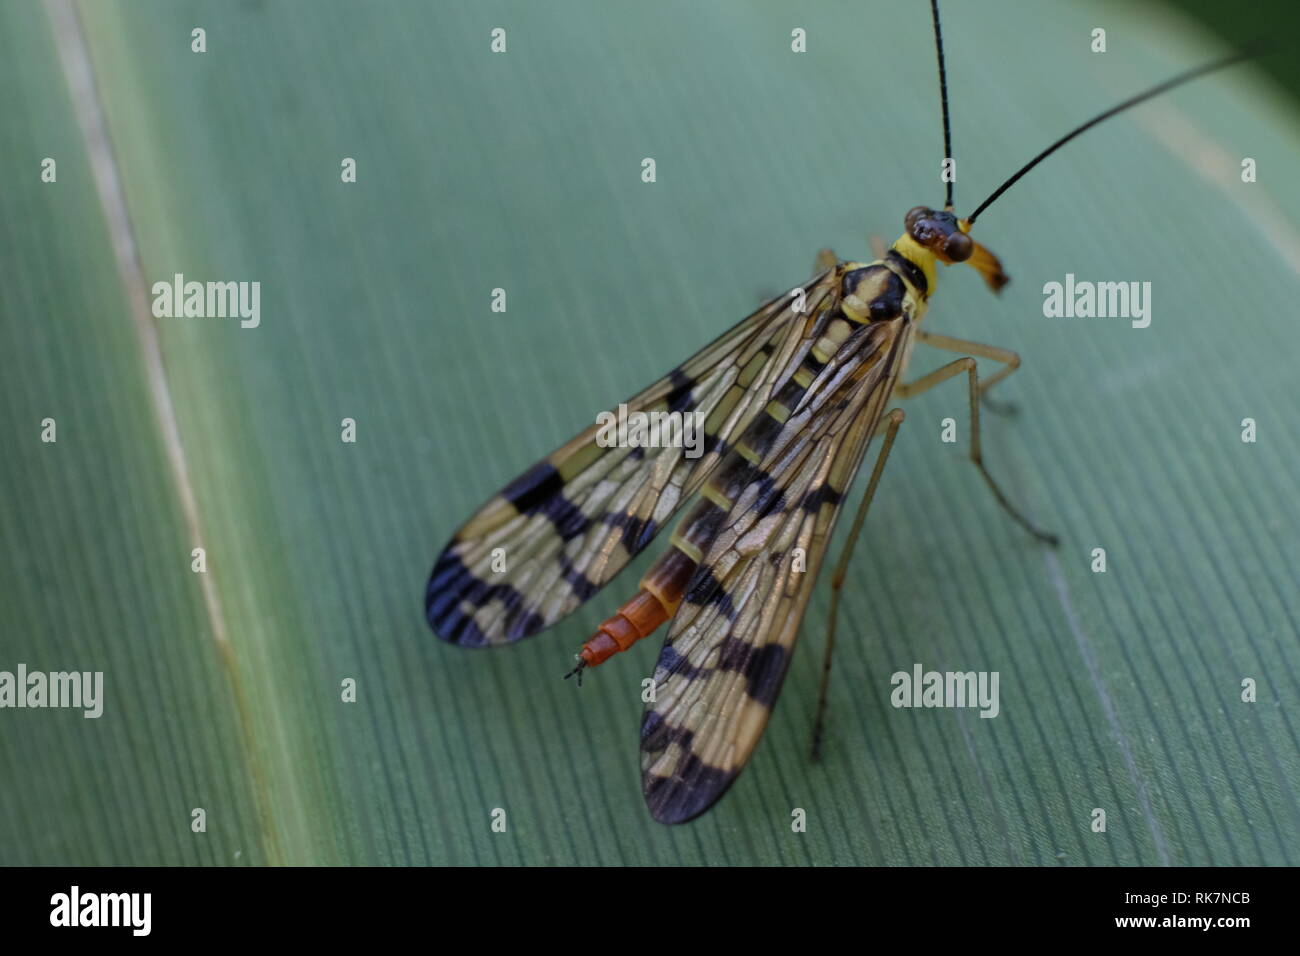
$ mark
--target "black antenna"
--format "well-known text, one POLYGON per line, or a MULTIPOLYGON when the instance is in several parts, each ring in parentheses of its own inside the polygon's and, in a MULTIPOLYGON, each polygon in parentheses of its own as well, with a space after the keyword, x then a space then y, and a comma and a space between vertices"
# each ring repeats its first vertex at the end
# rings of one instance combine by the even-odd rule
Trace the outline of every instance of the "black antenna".
POLYGON ((1063 145, 1097 124, 1125 110, 1157 95, 1203 75, 1234 64, 1248 58, 1251 53, 1239 52, 1183 73, 1126 100, 1100 114, 1066 134, 1040 153, 993 192, 966 220, 972 224, 980 214, 1028 172, 1063 145))
MULTIPOLYGON (((931 0, 932 12, 938 64, 942 111, 942 116, 945 158, 951 161, 952 155, 950 125, 945 63, 938 5, 938 0, 931 0)), ((946 210, 953 210, 953 181, 950 177, 946 184, 946 210)))

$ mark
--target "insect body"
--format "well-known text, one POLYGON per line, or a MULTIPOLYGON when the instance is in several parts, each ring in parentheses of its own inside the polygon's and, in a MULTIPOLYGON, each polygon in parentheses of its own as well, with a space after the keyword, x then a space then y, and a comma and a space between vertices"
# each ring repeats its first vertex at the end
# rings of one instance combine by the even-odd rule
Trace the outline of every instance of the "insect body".
POLYGON ((512 483, 467 522, 439 559, 430 578, 425 610, 437 634, 464 647, 508 643, 538 632, 577 608, 648 544, 683 502, 698 490, 700 497, 670 538, 670 547, 643 577, 639 592, 581 648, 579 669, 595 666, 673 619, 655 674, 656 700, 647 708, 642 727, 644 788, 652 814, 666 823, 690 819, 711 805, 739 773, 761 734, 789 664, 790 653, 840 506, 872 438, 882 425, 895 430, 903 414, 887 414, 936 281, 936 262, 971 261, 996 289, 1006 281, 999 264, 952 214, 918 207, 907 214, 906 231, 882 259, 872 263, 841 262, 755 313, 680 368, 627 403, 629 410, 701 411, 706 417, 704 454, 692 462, 677 448, 601 448, 592 427, 512 483), (492 571, 493 551, 505 548, 505 570, 492 571))
MULTIPOLYGON (((671 620, 653 678, 655 689, 641 726, 643 789, 652 816, 666 824, 688 821, 711 807, 740 773, 762 734, 790 663, 791 652, 840 508, 874 436, 884 431, 883 445, 833 577, 828 646, 814 740, 817 748, 838 602, 848 560, 904 414, 888 404, 964 374, 968 384, 971 413, 970 455, 1001 505, 1033 535, 1054 543, 1013 508, 983 465, 979 435, 979 400, 1020 364, 1013 352, 930 333, 920 327, 937 281, 937 264, 968 263, 997 291, 1008 281, 996 256, 970 238, 972 221, 1013 182, 1065 142, 1105 117, 1201 73, 1203 67, 1134 98, 1065 136, 1013 176, 966 220, 953 214, 950 183, 945 210, 916 207, 906 214, 903 234, 881 258, 868 264, 823 258, 817 277, 764 306, 626 404, 629 412, 701 413, 704 423, 703 453, 690 459, 681 447, 604 447, 595 424, 506 486, 459 530, 435 563, 426 591, 426 619, 440 638, 467 648, 509 644, 553 625, 596 594, 698 494, 634 595, 581 648, 575 674, 600 664, 671 620), (917 342, 963 355, 910 383, 903 377, 917 342), (1003 368, 981 381, 975 357, 1001 362, 1003 368)), ((936 2, 933 7, 948 144, 941 38, 936 2)))

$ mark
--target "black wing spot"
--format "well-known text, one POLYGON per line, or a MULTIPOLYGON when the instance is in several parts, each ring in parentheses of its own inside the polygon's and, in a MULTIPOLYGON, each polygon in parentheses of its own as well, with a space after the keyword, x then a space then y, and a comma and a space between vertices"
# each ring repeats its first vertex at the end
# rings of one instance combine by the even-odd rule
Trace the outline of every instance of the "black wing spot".
POLYGON ((685 410, 693 404, 693 390, 696 382, 679 368, 673 370, 669 377, 669 381, 673 387, 667 398, 668 412, 676 412, 685 410))
POLYGON ((680 769, 670 777, 660 777, 647 773, 643 775, 643 787, 647 806, 654 819, 665 824, 684 823, 700 815, 715 803, 736 779, 736 773, 705 764, 695 754, 689 754, 682 762, 680 769))
POLYGON ((560 565, 562 579, 567 582, 580 602, 585 602, 597 593, 599 589, 599 585, 592 581, 581 571, 576 568, 568 557, 560 554, 557 559, 560 565))
POLYGON ((751 654, 745 664, 744 671, 747 681, 747 692, 752 699, 771 709, 779 693, 788 664, 788 655, 782 644, 770 643, 765 645, 755 653, 751 654))
POLYGON ((805 512, 816 514, 824 504, 838 505, 843 500, 843 494, 835 489, 829 483, 825 483, 804 497, 801 506, 805 512))
POLYGON ((660 754, 674 741, 679 742, 683 748, 689 750, 694 740, 694 733, 688 729, 674 727, 666 722, 662 714, 656 711, 648 710, 643 715, 640 733, 643 751, 650 754, 660 754))
POLYGON ((786 668, 787 658, 785 650, 780 644, 770 643, 759 648, 739 638, 729 637, 720 645, 717 669, 740 673, 746 678, 748 695, 752 698, 770 708, 777 697, 786 668))
POLYGON ((511 503, 521 514, 543 514, 553 525, 564 541, 568 541, 583 533, 589 525, 589 520, 578 507, 564 496, 564 482, 556 468, 545 460, 535 465, 508 485, 501 491, 501 496, 511 503))
POLYGON ((656 670, 662 670, 672 676, 687 680, 693 680, 707 675, 708 671, 693 665, 669 644, 665 644, 662 649, 658 660, 656 670))
POLYGON ((524 595, 512 586, 504 583, 490 584, 475 576, 452 550, 454 546, 446 549, 438 559, 428 581, 425 601, 426 619, 437 636, 443 640, 464 647, 481 647, 490 645, 488 637, 469 615, 460 610, 462 602, 477 608, 499 600, 503 603, 508 623, 504 640, 511 642, 536 633, 544 628, 545 620, 536 612, 520 616, 519 610, 524 606, 524 595))
POLYGON ((520 513, 532 513, 544 505, 557 494, 562 494, 564 482, 556 469, 547 460, 536 464, 514 480, 501 492, 501 496, 510 502, 520 513))
POLYGON ((708 566, 702 565, 695 571, 683 601, 694 605, 701 606, 714 605, 723 616, 730 620, 735 618, 736 612, 732 599, 720 581, 708 566))
POLYGON ((658 532, 659 528, 656 522, 650 518, 639 518, 632 514, 622 512, 606 515, 603 520, 606 525, 620 530, 622 544, 630 555, 636 555, 648 545, 658 532))
POLYGON ((585 532, 590 524, 590 519, 582 513, 579 507, 570 501, 561 493, 557 493, 538 510, 545 515, 565 542, 569 541, 585 532))

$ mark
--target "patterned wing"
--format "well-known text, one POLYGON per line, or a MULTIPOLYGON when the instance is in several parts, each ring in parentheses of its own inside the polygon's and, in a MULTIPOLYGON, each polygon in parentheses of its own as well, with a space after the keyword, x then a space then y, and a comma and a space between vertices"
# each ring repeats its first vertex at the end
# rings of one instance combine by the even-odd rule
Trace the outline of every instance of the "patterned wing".
POLYGON ((705 555, 674 618, 656 667, 656 699, 647 705, 641 728, 643 784, 649 812, 662 823, 681 823, 700 815, 719 799, 740 772, 760 738, 786 674, 791 652, 841 504, 876 429, 898 371, 902 320, 866 326, 853 376, 829 395, 790 416, 774 448, 764 456, 745 492, 736 498, 719 533, 705 555), (804 570, 795 570, 794 548, 803 548, 804 570))
POLYGON ((703 412, 705 419, 703 453, 692 460, 681 447, 600 447, 595 424, 524 473, 483 506, 456 534, 435 563, 426 589, 426 617, 432 629, 445 641, 472 648, 509 643, 539 632, 571 613, 614 577, 651 540, 717 464, 732 437, 743 430, 772 393, 793 375, 839 297, 838 267, 823 273, 805 287, 774 299, 669 374, 626 403, 628 412, 703 412))

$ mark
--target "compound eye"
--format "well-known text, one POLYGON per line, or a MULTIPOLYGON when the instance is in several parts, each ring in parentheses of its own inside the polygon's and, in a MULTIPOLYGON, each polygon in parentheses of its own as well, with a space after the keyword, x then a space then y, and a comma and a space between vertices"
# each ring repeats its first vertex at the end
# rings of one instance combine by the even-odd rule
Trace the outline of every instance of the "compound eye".
POLYGON ((929 215, 931 210, 926 207, 918 206, 909 210, 905 216, 904 222, 905 226, 910 233, 917 222, 929 215))
POLYGON ((964 262, 972 256, 974 247, 974 242, 969 236, 961 232, 954 232, 948 236, 944 244, 944 255, 954 262, 964 262))

